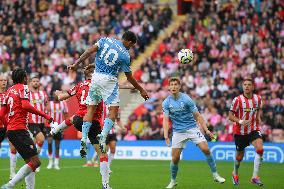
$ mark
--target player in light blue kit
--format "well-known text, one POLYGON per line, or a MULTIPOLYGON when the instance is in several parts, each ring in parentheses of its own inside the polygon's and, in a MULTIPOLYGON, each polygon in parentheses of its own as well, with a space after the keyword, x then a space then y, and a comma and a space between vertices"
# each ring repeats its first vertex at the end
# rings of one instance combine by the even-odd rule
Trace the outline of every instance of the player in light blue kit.
POLYGON ((172 188, 177 185, 176 178, 178 170, 178 165, 180 158, 181 151, 186 147, 186 143, 190 140, 196 144, 201 150, 205 154, 207 162, 212 172, 214 181, 221 183, 225 183, 225 179, 220 176, 217 172, 216 165, 207 143, 206 139, 198 127, 196 122, 203 128, 204 132, 208 135, 213 139, 214 135, 209 131, 206 125, 205 121, 202 116, 199 112, 193 100, 186 94, 180 92, 181 84, 178 78, 172 77, 169 82, 169 88, 171 95, 166 98, 163 102, 163 106, 164 118, 163 120, 164 136, 167 145, 170 146, 170 140, 168 135, 169 125, 169 119, 171 119, 173 126, 172 149, 172 160, 170 164, 171 180, 169 184, 166 188, 172 188))
MULTIPOLYGON (((100 135, 98 135, 100 148, 104 154, 106 150, 106 138, 109 132, 113 127, 118 114, 119 102, 118 74, 120 71, 124 72, 128 80, 136 89, 140 91, 141 96, 146 100, 149 98, 147 92, 140 86, 132 75, 130 67, 130 56, 128 50, 135 45, 137 39, 134 33, 130 31, 126 31, 123 35, 121 40, 105 37, 99 39, 98 42, 85 51, 75 63, 69 66, 69 69, 75 69, 78 65, 82 63, 93 54, 96 53, 95 62, 95 70, 93 74, 90 88, 86 104, 88 104, 88 109, 86 114, 83 119, 81 146, 80 152, 82 157, 86 157, 86 148, 87 134, 92 123, 92 118, 96 109, 96 105, 103 100, 108 107, 109 112, 108 116, 104 121, 104 126, 100 135)), ((103 184, 103 189, 110 189, 108 182, 109 182, 108 165, 108 159, 106 158, 100 160, 100 165, 103 184)))

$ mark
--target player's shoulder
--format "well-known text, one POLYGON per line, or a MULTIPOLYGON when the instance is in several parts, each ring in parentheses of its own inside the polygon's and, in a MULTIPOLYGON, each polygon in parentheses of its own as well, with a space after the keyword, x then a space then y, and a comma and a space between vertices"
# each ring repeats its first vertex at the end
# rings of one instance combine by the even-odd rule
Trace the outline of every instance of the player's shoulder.
POLYGON ((191 97, 187 94, 182 92, 180 92, 180 95, 183 100, 192 101, 193 101, 191 97))
POLYGON ((169 101, 171 99, 171 95, 167 96, 163 101, 163 105, 166 105, 169 101))

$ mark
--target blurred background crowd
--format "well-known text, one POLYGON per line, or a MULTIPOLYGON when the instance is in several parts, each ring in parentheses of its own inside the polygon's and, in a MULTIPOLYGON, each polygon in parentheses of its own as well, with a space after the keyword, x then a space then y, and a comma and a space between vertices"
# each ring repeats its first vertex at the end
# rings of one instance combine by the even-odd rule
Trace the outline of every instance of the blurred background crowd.
POLYGON ((195 100, 200 111, 220 141, 233 141, 233 125, 228 119, 228 112, 233 98, 241 93, 241 87, 242 77, 253 76, 255 83, 255 92, 262 96, 263 103, 262 116, 262 131, 265 141, 283 141, 284 119, 284 11, 284 1, 242 1, 242 3, 226 3, 220 8, 212 1, 202 1, 198 4, 192 5, 191 12, 188 16, 186 21, 160 44, 158 49, 154 51, 151 57, 145 59, 139 70, 135 72, 136 79, 145 84, 147 90, 151 92, 151 101, 138 107, 129 118, 128 128, 141 139, 162 139, 162 110, 161 103, 168 94, 167 87, 169 76, 179 76, 183 83, 182 90, 187 93, 195 100), (178 63, 177 56, 178 51, 183 48, 193 49, 197 63, 189 65, 182 65, 178 63))
MULTIPOLYGON (((161 103, 168 94, 167 85, 170 76, 179 76, 183 82, 182 91, 187 93, 195 99, 199 109, 216 135, 218 141, 233 141, 233 125, 228 120, 228 112, 233 98, 241 93, 241 78, 249 75, 255 78, 255 92, 261 95, 264 105, 262 111, 262 132, 266 141, 283 141, 284 119, 284 25, 284 0, 246 0, 239 3, 235 1, 224 3, 220 6, 213 1, 198 1, 190 7, 190 13, 184 23, 165 39, 153 53, 151 57, 145 57, 145 61, 134 74, 136 79, 144 85, 151 95, 151 99, 138 107, 130 116, 126 126, 129 131, 120 134, 120 138, 126 140, 149 139, 163 139, 162 121, 163 117, 161 103), (177 52, 183 48, 189 48, 193 50, 195 55, 195 64, 182 65, 177 62, 177 52)), ((95 43, 98 38, 104 36, 120 37, 125 30, 131 30, 137 34, 139 43, 130 51, 132 59, 136 58, 158 35, 161 30, 169 25, 172 19, 172 11, 170 7, 145 6, 139 0, 132 4, 126 1, 107 0, 103 1, 83 0, 0 0, 0 71, 8 74, 17 67, 25 68, 28 73, 37 72, 41 75, 41 87, 50 94, 57 89, 66 90, 84 78, 79 72, 67 72, 66 68, 89 46, 95 43)))

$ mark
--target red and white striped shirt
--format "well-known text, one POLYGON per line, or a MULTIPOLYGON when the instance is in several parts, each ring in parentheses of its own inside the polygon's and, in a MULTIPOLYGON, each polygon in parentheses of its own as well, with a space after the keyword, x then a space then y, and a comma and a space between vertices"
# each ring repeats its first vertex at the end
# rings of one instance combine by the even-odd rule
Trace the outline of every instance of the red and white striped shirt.
MULTIPOLYGON (((49 99, 47 93, 43 91, 38 91, 40 92, 30 92, 30 101, 31 105, 32 105, 37 109, 43 112, 47 113, 47 110, 46 105, 49 99)), ((29 113, 29 119, 28 123, 39 124, 43 124, 44 122, 44 118, 38 115, 33 114, 29 113)))
POLYGON ((234 98, 231 106, 230 111, 232 111, 237 118, 244 120, 250 120, 250 122, 248 126, 241 125, 238 123, 234 123, 234 134, 242 135, 246 135, 252 132, 253 131, 259 131, 260 129, 259 121, 257 118, 257 114, 259 111, 262 105, 261 96, 255 94, 254 93, 252 98, 250 99, 246 98, 243 94, 234 98))
POLYGON ((66 102, 62 101, 54 102, 55 101, 50 101, 50 114, 52 118, 53 116, 54 122, 56 122, 60 124, 64 119, 64 113, 68 113, 68 107, 66 102))

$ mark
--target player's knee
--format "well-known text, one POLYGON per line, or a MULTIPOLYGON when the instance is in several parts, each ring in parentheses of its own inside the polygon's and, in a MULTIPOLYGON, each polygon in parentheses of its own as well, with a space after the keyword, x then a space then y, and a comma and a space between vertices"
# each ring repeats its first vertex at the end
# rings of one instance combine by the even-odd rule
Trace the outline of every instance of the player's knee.
POLYGON ((14 156, 17 152, 15 148, 11 148, 10 150, 11 154, 14 154, 14 156))
POLYGON ((202 152, 206 155, 210 155, 210 153, 211 153, 209 148, 206 148, 202 149, 202 152))
POLYGON ((261 148, 256 149, 256 153, 260 155, 261 157, 263 155, 264 151, 264 150, 261 146, 261 148))
POLYGON ((178 156, 174 157, 172 157, 172 161, 174 164, 178 164, 180 159, 180 157, 178 156))
POLYGON ((244 155, 237 155, 236 158, 236 160, 240 162, 241 160, 242 162, 243 156, 244 155))

